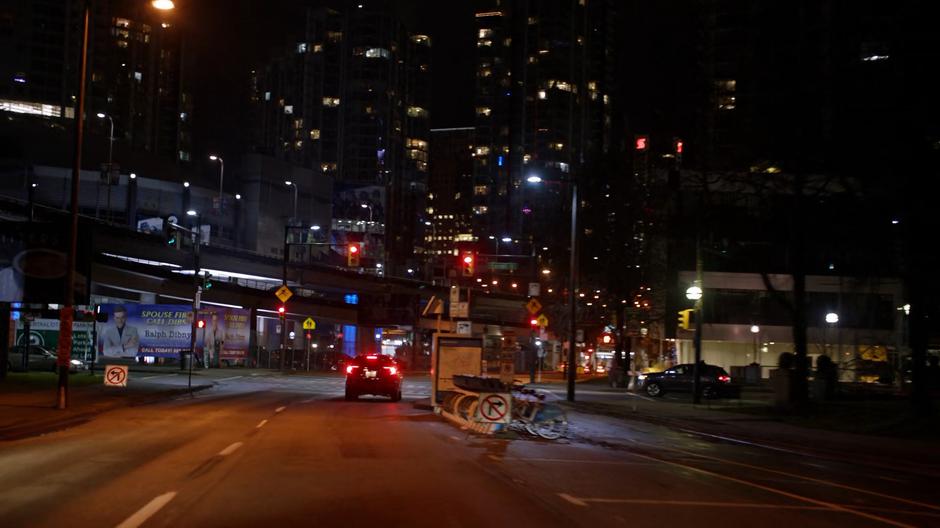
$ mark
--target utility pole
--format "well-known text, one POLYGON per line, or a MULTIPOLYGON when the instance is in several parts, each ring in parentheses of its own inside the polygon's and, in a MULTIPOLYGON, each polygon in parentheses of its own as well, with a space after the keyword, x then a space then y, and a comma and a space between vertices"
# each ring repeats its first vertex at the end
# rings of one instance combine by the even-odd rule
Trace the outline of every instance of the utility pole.
POLYGON ((693 403, 698 405, 701 401, 701 382, 700 378, 701 374, 700 367, 702 352, 702 347, 703 311, 704 289, 702 288, 703 270, 703 259, 701 245, 701 235, 699 234, 696 239, 696 285, 702 290, 694 304, 695 324, 694 347, 693 382, 693 403))
POLYGON ((569 346, 567 362, 567 401, 571 402, 575 401, 575 383, 577 370, 576 363, 576 349, 577 307, 576 303, 577 297, 576 293, 578 272, 577 241, 578 192, 577 183, 573 178, 571 184, 572 199, 571 204, 571 218, 569 288, 570 319, 569 324, 569 346))

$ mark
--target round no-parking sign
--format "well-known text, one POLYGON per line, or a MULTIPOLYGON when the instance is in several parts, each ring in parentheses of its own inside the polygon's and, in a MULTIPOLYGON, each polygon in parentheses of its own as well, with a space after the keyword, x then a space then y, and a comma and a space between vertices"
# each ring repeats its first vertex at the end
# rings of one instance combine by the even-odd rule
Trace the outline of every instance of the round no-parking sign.
POLYGON ((496 393, 481 394, 479 406, 479 414, 482 420, 481 421, 492 423, 508 423, 510 418, 510 400, 508 394, 496 393))
POLYGON ((114 365, 108 365, 105 370, 104 380, 105 386, 116 386, 125 387, 127 386, 128 366, 114 365))

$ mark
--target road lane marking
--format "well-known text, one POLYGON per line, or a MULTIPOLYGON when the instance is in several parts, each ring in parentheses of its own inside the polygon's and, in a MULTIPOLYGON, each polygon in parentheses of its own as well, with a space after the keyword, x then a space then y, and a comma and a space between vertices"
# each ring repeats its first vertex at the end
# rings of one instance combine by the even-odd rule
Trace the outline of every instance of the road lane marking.
MULTIPOLYGON (((798 474, 764 467, 712 456, 702 454, 671 447, 666 447, 668 450, 722 463, 735 465, 761 471, 804 480, 820 484, 866 494, 880 497, 938 511, 940 511, 940 506, 882 493, 839 483, 798 474)), ((655 447, 651 444, 641 444, 650 447, 655 447)))
POLYGON ((588 503, 582 500, 565 493, 558 493, 559 497, 568 502, 574 505, 583 507, 587 507, 588 503))
POLYGON ((240 376, 236 376, 215 380, 218 382, 230 381, 233 380, 242 378, 244 376, 238 375, 240 376))
MULTIPOLYGON (((808 503, 826 507, 832 510, 854 515, 901 528, 914 528, 914 526, 876 515, 869 514, 850 508, 790 492, 738 478, 725 475, 686 464, 661 459, 651 456, 635 453, 631 453, 636 456, 669 465, 689 470, 698 473, 733 482, 808 503)), ((672 450, 681 452, 681 450, 672 450)))
POLYGON ((278 407, 275 411, 275 413, 279 413, 285 410, 286 408, 286 406, 280 406, 282 407, 278 407))
POLYGON ((136 528, 140 526, 156 513, 176 496, 176 491, 163 494, 156 497, 136 512, 119 524, 116 528, 136 528))
POLYGON ((238 449, 244 444, 241 442, 235 442, 224 449, 217 454, 220 456, 225 456, 229 455, 238 449))
POLYGON ((493 461, 530 462, 562 463, 573 464, 589 464, 612 465, 652 465, 652 463, 647 461, 628 461, 606 460, 594 460, 572 459, 529 457, 501 457, 494 455, 488 455, 493 461))
POLYGON ((259 423, 257 423, 259 424, 255 427, 259 429, 265 425, 268 421, 266 418, 259 423))
MULTIPOLYGON (((459 437, 451 435, 450 438, 451 439, 455 441, 460 441, 461 439, 459 437)), ((492 455, 491 456, 492 458, 492 455)))

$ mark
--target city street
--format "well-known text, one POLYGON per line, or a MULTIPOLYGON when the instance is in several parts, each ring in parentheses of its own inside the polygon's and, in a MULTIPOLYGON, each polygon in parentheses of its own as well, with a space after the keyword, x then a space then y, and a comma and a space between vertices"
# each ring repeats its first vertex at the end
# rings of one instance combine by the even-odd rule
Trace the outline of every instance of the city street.
MULTIPOLYGON (((72 429, 0 444, 0 515, 4 526, 460 526, 653 526, 694 524, 708 526, 940 526, 940 510, 930 477, 901 471, 889 472, 792 453, 707 441, 655 425, 570 412, 571 438, 557 442, 481 437, 468 434, 412 404, 428 395, 427 378, 406 381, 400 404, 366 396, 357 402, 343 402, 341 376, 284 376, 234 371, 216 371, 215 388, 165 402, 115 410, 72 429)), ((164 375, 149 381, 185 385, 184 376, 164 375)))

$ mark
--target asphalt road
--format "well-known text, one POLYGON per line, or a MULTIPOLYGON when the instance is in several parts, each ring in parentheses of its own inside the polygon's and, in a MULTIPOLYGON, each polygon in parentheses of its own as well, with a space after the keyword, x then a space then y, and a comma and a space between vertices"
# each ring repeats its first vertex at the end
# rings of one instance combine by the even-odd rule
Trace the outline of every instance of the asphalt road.
MULTIPOLYGON (((236 375, 216 375, 217 388, 167 402, 109 412, 79 427, 39 437, 0 444, 0 522, 4 527, 33 526, 207 527, 222 526, 681 526, 940 526, 940 504, 936 499, 935 479, 898 472, 890 474, 855 465, 752 447, 711 442, 657 426, 573 413, 571 438, 557 442, 472 436, 411 404, 428 393, 426 380, 408 381, 400 404, 366 397, 357 402, 342 401, 342 379, 236 375)), ((166 384, 180 383, 179 376, 164 376, 166 384)))

